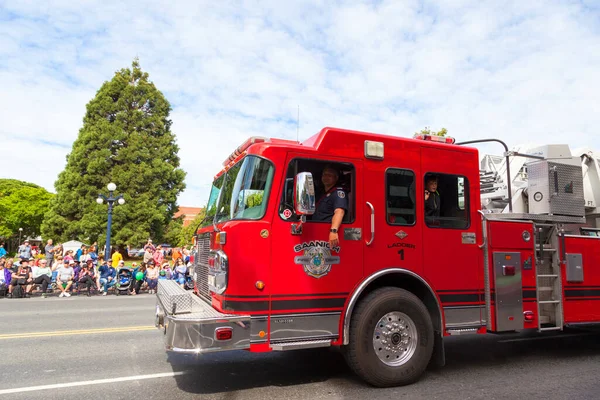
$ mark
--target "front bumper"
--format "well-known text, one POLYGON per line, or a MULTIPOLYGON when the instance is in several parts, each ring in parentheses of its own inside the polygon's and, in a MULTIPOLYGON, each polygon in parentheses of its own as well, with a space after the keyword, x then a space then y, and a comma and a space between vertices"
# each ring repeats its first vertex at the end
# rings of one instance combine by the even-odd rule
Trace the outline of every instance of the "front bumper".
POLYGON ((176 282, 168 280, 159 280, 158 284, 155 326, 163 331, 166 349, 170 351, 188 353, 203 353, 239 349, 250 349, 251 317, 247 315, 224 314, 217 311, 209 304, 191 292, 180 287, 176 282), (217 340, 215 331, 220 328, 232 328, 232 338, 228 340, 217 340))

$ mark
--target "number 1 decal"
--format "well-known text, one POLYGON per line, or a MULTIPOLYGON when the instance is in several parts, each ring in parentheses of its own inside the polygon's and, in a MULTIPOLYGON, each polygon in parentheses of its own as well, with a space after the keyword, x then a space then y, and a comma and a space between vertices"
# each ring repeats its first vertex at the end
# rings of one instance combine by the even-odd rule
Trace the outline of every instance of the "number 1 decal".
POLYGON ((400 258, 403 262, 404 258, 404 249, 402 249, 398 251, 399 256, 400 254, 400 258))

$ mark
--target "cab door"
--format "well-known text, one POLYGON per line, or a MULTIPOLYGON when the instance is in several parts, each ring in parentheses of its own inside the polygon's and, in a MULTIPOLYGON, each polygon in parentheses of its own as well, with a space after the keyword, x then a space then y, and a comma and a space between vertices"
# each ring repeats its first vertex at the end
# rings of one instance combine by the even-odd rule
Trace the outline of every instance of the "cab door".
POLYGON ((394 268, 398 268, 410 271, 422 276, 422 250, 421 235, 422 225, 418 219, 420 215, 417 196, 422 190, 419 178, 420 162, 420 148, 399 142, 395 147, 389 146, 385 149, 389 159, 385 162, 365 160, 364 185, 365 200, 361 206, 364 211, 365 250, 364 254, 365 276, 371 275, 379 270, 394 268))
MULTIPOLYGON (((423 227, 423 264, 426 276, 440 297, 444 311, 446 328, 477 328, 481 326, 485 311, 483 297, 483 255, 478 246, 481 241, 481 224, 477 209, 479 205, 479 183, 477 154, 436 148, 421 147, 421 182, 423 186, 428 176, 436 176, 438 183, 437 190, 440 202, 440 215, 429 217, 421 215, 423 227)), ((422 210, 424 206, 424 190, 420 196, 422 210)))
POLYGON ((362 277, 363 239, 362 225, 364 209, 357 205, 365 203, 361 191, 356 189, 362 186, 362 161, 331 158, 314 159, 314 155, 290 154, 287 160, 286 171, 279 195, 279 208, 272 225, 272 262, 270 300, 271 316, 270 333, 272 341, 314 338, 336 338, 338 334, 340 315, 349 294, 362 277), (312 172, 318 199, 321 192, 320 174, 324 166, 332 163, 339 166, 344 171, 338 184, 345 189, 349 209, 339 230, 339 248, 330 249, 329 238, 331 222, 314 222, 307 218, 300 235, 292 235, 292 226, 299 223, 294 211, 292 198, 294 177, 298 172, 312 172))

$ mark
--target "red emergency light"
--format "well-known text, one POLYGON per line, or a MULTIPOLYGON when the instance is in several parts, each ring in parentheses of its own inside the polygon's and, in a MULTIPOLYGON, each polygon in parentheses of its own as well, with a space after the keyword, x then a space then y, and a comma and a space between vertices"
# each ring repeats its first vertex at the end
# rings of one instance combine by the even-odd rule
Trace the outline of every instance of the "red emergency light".
POLYGON ((223 163, 223 166, 227 166, 230 163, 235 160, 248 148, 252 145, 256 143, 261 143, 270 141, 269 139, 264 137, 250 137, 232 153, 230 155, 223 163))
POLYGON ((453 144, 455 143, 455 139, 451 137, 445 136, 430 135, 426 134, 420 134, 418 133, 413 136, 414 139, 429 141, 437 142, 440 143, 453 144))

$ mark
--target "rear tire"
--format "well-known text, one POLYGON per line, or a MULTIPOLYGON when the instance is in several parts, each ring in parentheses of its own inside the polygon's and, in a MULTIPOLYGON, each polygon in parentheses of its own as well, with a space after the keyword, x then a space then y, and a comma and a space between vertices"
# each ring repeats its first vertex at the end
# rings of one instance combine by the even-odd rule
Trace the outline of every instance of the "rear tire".
POLYGON ((358 304, 352 316, 349 333, 349 344, 344 351, 348 365, 357 375, 370 384, 377 387, 404 386, 418 381, 425 370, 432 356, 434 341, 434 332, 432 322, 427 309, 417 296, 403 289, 392 287, 384 287, 371 292, 358 304))

